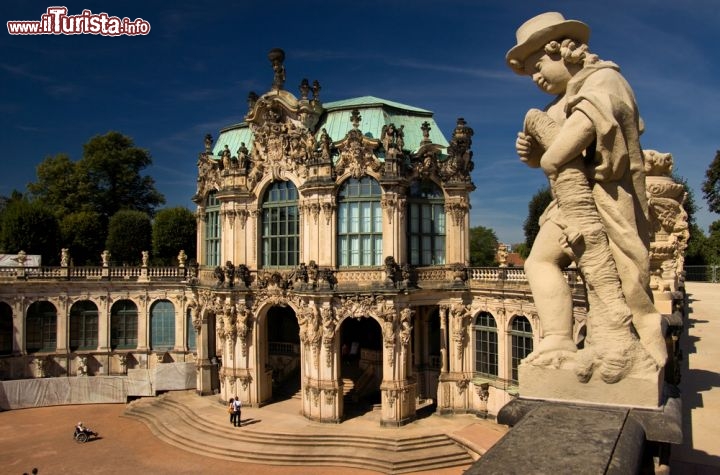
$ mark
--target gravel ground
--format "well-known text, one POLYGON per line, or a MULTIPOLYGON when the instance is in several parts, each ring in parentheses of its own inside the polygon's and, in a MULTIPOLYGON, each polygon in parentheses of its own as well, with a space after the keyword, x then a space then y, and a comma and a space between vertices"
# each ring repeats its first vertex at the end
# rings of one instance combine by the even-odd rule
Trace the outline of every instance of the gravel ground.
MULTIPOLYGON (((327 475, 370 475, 378 472, 338 467, 296 467, 265 465, 234 462, 196 455, 167 444, 155 438, 143 423, 121 416, 126 406, 122 404, 102 404, 98 405, 57 406, 0 412, 0 474, 29 474, 34 467, 39 475, 72 474, 198 474, 202 473, 223 474, 229 473, 250 474, 327 475), (99 433, 101 437, 84 444, 75 443, 72 436, 75 424, 79 421, 99 433)), ((467 466, 433 472, 433 475, 461 475, 467 466)))

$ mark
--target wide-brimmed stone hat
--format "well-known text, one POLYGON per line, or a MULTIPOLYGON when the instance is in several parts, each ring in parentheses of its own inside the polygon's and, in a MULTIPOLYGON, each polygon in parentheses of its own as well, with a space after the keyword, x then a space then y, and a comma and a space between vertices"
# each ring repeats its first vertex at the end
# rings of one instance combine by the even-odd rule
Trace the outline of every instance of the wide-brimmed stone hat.
POLYGON ((525 75, 524 62, 528 56, 546 45, 549 41, 567 38, 574 39, 586 44, 590 35, 590 29, 588 25, 580 21, 574 20, 566 20, 560 12, 548 12, 533 17, 520 26, 516 32, 517 45, 510 49, 506 55, 506 63, 518 74, 525 75))

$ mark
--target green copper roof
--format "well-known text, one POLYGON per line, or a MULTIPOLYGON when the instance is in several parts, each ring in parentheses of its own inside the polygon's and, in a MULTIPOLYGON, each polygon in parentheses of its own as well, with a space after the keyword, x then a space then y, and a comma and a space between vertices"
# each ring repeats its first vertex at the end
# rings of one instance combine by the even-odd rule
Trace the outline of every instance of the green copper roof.
POLYGON ((360 97, 326 103, 322 105, 328 111, 345 108, 353 108, 373 106, 387 106, 408 111, 432 115, 432 112, 427 110, 376 97, 372 96, 364 96, 360 97))
POLYGON ((227 127, 221 130, 213 149, 213 155, 218 158, 225 147, 223 146, 227 144, 232 156, 237 156, 237 152, 243 142, 250 152, 252 148, 252 140, 253 134, 246 123, 242 121, 242 123, 227 127))
POLYGON ((359 127, 363 134, 371 138, 380 139, 383 126, 392 123, 399 129, 403 125, 405 148, 412 151, 418 150, 422 137, 421 124, 426 121, 430 124, 430 140, 434 143, 447 148, 448 142, 435 122, 430 111, 375 97, 371 96, 365 96, 323 104, 327 112, 318 132, 324 127, 333 141, 342 140, 352 127, 350 119, 352 110, 356 109, 360 112, 361 120, 359 127))
MULTIPOLYGON (((325 111, 317 126, 316 136, 318 140, 324 128, 333 141, 342 140, 353 127, 350 119, 352 111, 356 109, 360 112, 361 118, 359 127, 365 136, 380 140, 382 129, 385 125, 392 123, 399 129, 403 125, 405 149, 415 151, 419 148, 422 137, 421 125, 427 121, 431 128, 429 135, 430 140, 434 143, 444 147, 448 147, 448 142, 435 122, 430 111, 371 96, 365 96, 323 104, 325 111)), ((232 156, 236 155, 241 143, 244 142, 248 150, 252 150, 252 132, 245 122, 221 129, 213 149, 213 154, 218 158, 227 143, 232 156)))

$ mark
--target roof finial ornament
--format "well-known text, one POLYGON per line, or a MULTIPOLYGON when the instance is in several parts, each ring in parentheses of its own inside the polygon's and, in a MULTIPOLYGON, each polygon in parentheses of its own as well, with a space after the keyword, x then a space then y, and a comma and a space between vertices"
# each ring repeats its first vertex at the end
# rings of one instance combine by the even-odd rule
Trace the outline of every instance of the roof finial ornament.
POLYGON ((251 91, 248 95, 247 104, 248 102, 248 111, 252 111, 259 97, 258 96, 254 91, 251 91))
POLYGON ((301 95, 301 100, 307 100, 309 95, 310 87, 309 82, 307 78, 303 78, 299 87, 299 88, 301 95))
POLYGON ((359 127, 360 122, 362 119, 358 109, 353 109, 351 113, 351 115, 350 120, 352 124, 354 129, 358 129, 359 127))
POLYGON ((431 143, 431 141, 429 138, 429 134, 431 129, 430 125, 428 121, 424 121, 421 126, 420 128, 423 136, 422 143, 423 144, 431 143))
POLYGON ((318 80, 314 80, 312 85, 313 99, 315 102, 319 102, 320 98, 320 92, 321 88, 320 84, 318 80))
POLYGON ((278 91, 283 89, 286 77, 283 62, 285 58, 285 54, 283 50, 279 48, 274 48, 268 53, 268 57, 272 64, 274 75, 272 89, 278 91))

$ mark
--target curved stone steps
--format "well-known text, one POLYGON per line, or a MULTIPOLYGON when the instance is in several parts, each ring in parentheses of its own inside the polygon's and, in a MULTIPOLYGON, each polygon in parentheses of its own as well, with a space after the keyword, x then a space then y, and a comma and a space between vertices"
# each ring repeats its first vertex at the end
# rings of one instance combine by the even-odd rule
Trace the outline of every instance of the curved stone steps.
POLYGON ((474 461, 466 450, 444 434, 427 434, 393 438, 372 434, 352 434, 324 429, 302 433, 276 430, 269 431, 256 429, 249 425, 239 428, 230 426, 223 406, 216 404, 197 405, 198 398, 189 405, 182 401, 187 396, 166 394, 152 400, 136 401, 130 404, 124 415, 144 422, 156 437, 172 445, 202 455, 230 460, 277 465, 322 466, 341 466, 374 470, 386 473, 404 473, 467 465, 474 461))

